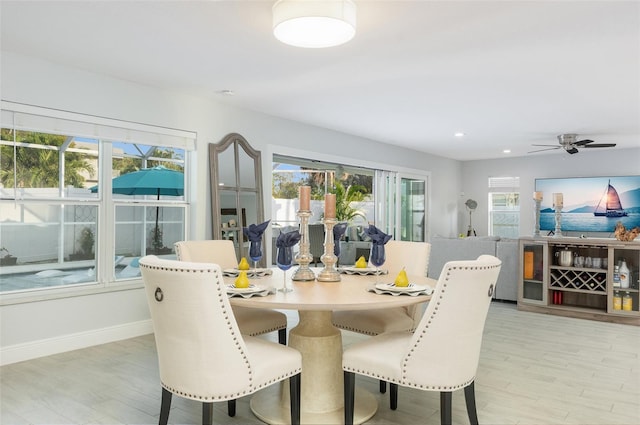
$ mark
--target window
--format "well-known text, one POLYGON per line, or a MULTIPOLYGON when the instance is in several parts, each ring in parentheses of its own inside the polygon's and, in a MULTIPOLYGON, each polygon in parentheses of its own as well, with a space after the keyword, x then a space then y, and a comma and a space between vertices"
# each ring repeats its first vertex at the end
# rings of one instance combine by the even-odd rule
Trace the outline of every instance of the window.
POLYGON ((146 253, 171 254, 173 242, 184 239, 188 206, 184 176, 187 153, 195 148, 195 133, 154 127, 34 107, 3 101, 0 150, 0 246, 16 260, 12 265, 0 268, 0 292, 29 291, 76 285, 105 285, 114 281, 134 278, 139 275, 137 260, 146 253), (153 168, 178 175, 180 190, 164 191, 162 180, 153 179, 161 185, 153 189, 134 182, 128 192, 117 185, 117 180, 136 171, 153 168))
POLYGON ((311 186, 311 201, 312 216, 308 222, 319 222, 322 218, 325 193, 337 193, 336 215, 337 221, 348 221, 356 225, 366 225, 369 221, 374 222, 373 187, 374 170, 361 167, 355 167, 311 160, 274 155, 272 178, 272 203, 273 225, 286 226, 297 225, 298 221, 296 214, 297 208, 298 189, 302 184, 311 186))
MULTIPOLYGON (((353 264, 357 258, 368 253, 369 245, 364 229, 371 223, 397 240, 425 241, 427 237, 427 176, 420 173, 406 174, 402 171, 390 171, 382 169, 385 165, 372 164, 356 165, 337 162, 331 162, 332 156, 321 160, 273 154, 272 189, 272 224, 275 235, 288 226, 298 227, 297 209, 298 187, 303 184, 311 186, 312 194, 311 206, 312 214, 309 223, 318 223, 322 219, 324 193, 335 192, 337 196, 336 214, 338 221, 348 221, 349 225, 340 246, 339 265, 353 264)), ((312 254, 315 255, 312 242, 312 254)))
POLYGON ((519 177, 489 177, 489 215, 489 234, 493 236, 498 236, 508 238, 519 238, 519 177))

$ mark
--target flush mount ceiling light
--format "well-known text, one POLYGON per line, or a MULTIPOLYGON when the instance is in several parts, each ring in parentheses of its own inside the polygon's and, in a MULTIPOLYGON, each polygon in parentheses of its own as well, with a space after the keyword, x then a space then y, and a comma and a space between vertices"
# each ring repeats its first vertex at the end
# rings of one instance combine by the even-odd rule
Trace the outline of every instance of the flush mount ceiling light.
POLYGON ((283 43, 298 47, 311 48, 320 48, 336 46, 345 43, 354 37, 356 29, 356 6, 352 0, 278 0, 272 8, 273 18, 273 30, 275 37, 283 43))

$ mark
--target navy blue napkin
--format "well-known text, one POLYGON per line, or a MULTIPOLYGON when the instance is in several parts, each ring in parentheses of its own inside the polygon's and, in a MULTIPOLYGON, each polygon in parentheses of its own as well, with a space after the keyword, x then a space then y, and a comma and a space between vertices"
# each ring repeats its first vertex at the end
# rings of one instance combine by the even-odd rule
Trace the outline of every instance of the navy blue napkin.
POLYGON ((338 223, 333 227, 334 247, 334 255, 339 256, 340 254, 340 240, 346 231, 348 223, 338 223))
POLYGON ((271 220, 267 220, 267 221, 257 225, 253 224, 250 224, 249 227, 243 227, 243 234, 249 239, 250 243, 249 255, 254 261, 258 261, 262 257, 261 244, 262 240, 262 236, 268 225, 271 220))
POLYGON ((268 220, 258 225, 254 224, 251 224, 247 227, 243 227, 243 232, 246 237, 251 241, 256 241, 258 242, 262 240, 262 236, 268 225, 271 220, 268 220))
POLYGON ((301 236, 298 230, 288 232, 284 233, 280 233, 276 241, 276 247, 280 248, 287 247, 292 247, 297 244, 300 240, 301 236))
POLYGON ((373 225, 369 225, 369 227, 363 232, 372 239, 372 244, 377 245, 383 245, 387 243, 393 236, 386 234, 373 225))
POLYGON ((276 262, 279 267, 284 270, 288 269, 292 263, 293 259, 292 251, 292 247, 297 244, 301 240, 301 236, 298 230, 294 230, 286 233, 280 233, 276 241, 276 246, 278 249, 277 255, 276 262))

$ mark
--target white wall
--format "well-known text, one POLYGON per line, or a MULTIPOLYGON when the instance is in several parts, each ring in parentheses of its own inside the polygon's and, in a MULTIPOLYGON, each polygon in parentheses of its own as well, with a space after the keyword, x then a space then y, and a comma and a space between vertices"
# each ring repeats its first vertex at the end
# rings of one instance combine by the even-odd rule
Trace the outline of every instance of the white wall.
MULTIPOLYGON (((584 177, 640 175, 640 149, 611 149, 581 149, 578 154, 570 155, 564 152, 546 155, 540 154, 517 158, 463 162, 462 171, 462 185, 461 190, 465 195, 460 200, 460 214, 459 221, 465 229, 468 224, 468 216, 462 206, 468 197, 478 201, 479 206, 473 214, 473 225, 479 235, 488 235, 488 216, 487 212, 488 196, 487 186, 489 177, 510 176, 519 176, 521 197, 520 236, 532 236, 534 229, 534 204, 532 200, 536 178, 584 177)), ((614 237, 611 235, 599 235, 603 237, 614 237)))
MULTIPOLYGON (((467 198, 477 199, 480 205, 474 216, 474 226, 480 235, 487 234, 487 180, 489 176, 520 176, 522 199, 521 234, 529 235, 533 228, 533 210, 525 194, 533 193, 534 178, 639 174, 640 150, 622 150, 582 151, 576 155, 534 155, 522 158, 460 162, 411 151, 319 128, 230 107, 205 99, 161 91, 154 88, 68 68, 2 51, 0 97, 5 100, 130 121, 194 131, 198 133, 198 153, 190 179, 195 189, 192 200, 193 240, 211 237, 208 158, 207 144, 219 142, 227 133, 239 132, 257 149, 262 151, 264 176, 270 175, 272 153, 302 152, 306 157, 344 158, 344 163, 381 163, 391 170, 422 170, 430 174, 430 235, 452 236, 466 231, 467 219, 464 202, 467 198)), ((91 290, 51 300, 33 298, 29 303, 14 303, 5 296, 0 301, 0 363, 6 363, 150 332, 149 317, 142 289, 138 286, 115 292, 91 290)), ((269 181, 265 180, 265 199, 269 199, 269 181)), ((266 217, 270 215, 270 202, 265 202, 266 217)))
MULTIPOLYGON (((254 148, 263 152, 263 168, 266 177, 270 176, 271 162, 270 154, 293 149, 306 153, 310 157, 324 155, 352 160, 383 164, 390 170, 406 168, 428 172, 431 176, 430 225, 431 234, 456 235, 459 224, 453 219, 457 214, 457 198, 461 185, 461 170, 459 162, 390 146, 365 139, 226 106, 206 99, 162 91, 151 87, 86 72, 7 52, 2 52, 0 96, 3 100, 197 132, 198 136, 198 153, 193 170, 189 178, 195 190, 190 219, 193 225, 192 239, 205 239, 211 236, 208 157, 207 147, 209 143, 217 143, 228 133, 236 132, 242 134, 254 148)), ((0 299, 0 361, 6 363, 79 347, 150 332, 149 317, 142 289, 138 286, 114 293, 91 289, 62 295, 56 300, 40 299, 35 295, 29 303, 16 303, 8 297, 0 299)), ((265 202, 265 215, 269 216, 271 203, 265 202)), ((265 180, 265 190, 269 195, 269 180, 265 180)))

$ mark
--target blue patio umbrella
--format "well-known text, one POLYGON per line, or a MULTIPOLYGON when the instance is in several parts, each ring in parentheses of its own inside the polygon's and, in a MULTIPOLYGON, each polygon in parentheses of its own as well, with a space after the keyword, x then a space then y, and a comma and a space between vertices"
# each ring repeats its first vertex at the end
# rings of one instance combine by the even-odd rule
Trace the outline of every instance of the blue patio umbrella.
MULTIPOLYGON (((182 196, 184 193, 184 175, 182 172, 170 169, 163 166, 155 166, 157 167, 143 169, 133 172, 120 175, 112 180, 112 193, 130 195, 156 195, 158 200, 161 195, 168 196, 182 196)), ((159 206, 156 209, 156 221, 155 226, 157 235, 159 206)), ((97 192, 98 187, 97 185, 90 188, 90 192, 97 192)))

